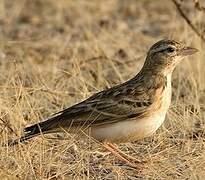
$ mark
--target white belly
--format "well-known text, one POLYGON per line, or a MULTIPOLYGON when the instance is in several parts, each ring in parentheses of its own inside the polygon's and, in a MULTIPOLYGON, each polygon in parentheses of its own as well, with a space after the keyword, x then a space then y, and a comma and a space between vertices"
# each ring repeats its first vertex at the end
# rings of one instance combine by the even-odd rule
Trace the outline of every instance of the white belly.
POLYGON ((153 134, 161 125, 165 119, 165 117, 171 101, 171 78, 167 80, 167 86, 164 92, 164 97, 162 101, 162 105, 160 109, 152 114, 151 116, 141 119, 131 119, 127 121, 122 121, 114 124, 108 125, 106 125, 102 127, 93 127, 91 130, 91 136, 100 141, 104 141, 119 142, 133 141, 144 138, 153 134))
POLYGON ((166 112, 161 112, 163 113, 156 113, 153 115, 147 118, 141 119, 132 120, 119 122, 114 124, 105 126, 103 127, 99 127, 91 129, 91 136, 92 136, 99 141, 103 141, 107 140, 108 141, 119 142, 134 141, 151 135, 160 127, 163 122, 165 118, 166 112))

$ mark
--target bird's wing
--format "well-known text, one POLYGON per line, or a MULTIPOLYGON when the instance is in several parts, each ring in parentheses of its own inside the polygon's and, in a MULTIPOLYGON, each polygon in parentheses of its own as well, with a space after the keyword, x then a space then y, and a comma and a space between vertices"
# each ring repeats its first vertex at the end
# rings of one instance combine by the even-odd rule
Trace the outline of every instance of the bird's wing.
POLYGON ((165 83, 164 78, 159 77, 154 79, 152 79, 145 82, 141 81, 137 83, 135 81, 124 84, 96 94, 92 96, 86 100, 70 108, 64 110, 58 115, 62 116, 69 117, 70 113, 76 111, 75 116, 73 121, 73 125, 79 125, 86 124, 89 126, 96 126, 105 124, 109 124, 121 121, 125 119, 130 119, 138 117, 141 118, 147 116, 159 107, 160 103, 161 92, 164 90, 165 83), (82 114, 84 113, 83 118, 79 117, 78 114, 82 114))
POLYGON ((85 127, 96 126, 107 124, 115 123, 126 119, 130 119, 139 117, 140 118, 147 116, 157 108, 156 98, 160 99, 160 94, 163 90, 165 85, 164 80, 159 78, 156 81, 156 78, 152 78, 147 81, 142 81, 136 82, 135 80, 131 80, 125 83, 100 92, 95 94, 87 99, 73 106, 63 110, 58 113, 53 117, 47 120, 31 126, 25 128, 26 133, 27 132, 39 133, 40 131, 45 132, 49 131, 56 128, 63 127, 61 128, 72 127, 77 127, 81 126, 85 127))
POLYGON ((150 115, 159 108, 161 99, 162 92, 166 86, 166 77, 155 76, 155 77, 147 76, 151 78, 147 79, 138 77, 137 79, 134 78, 122 84, 100 92, 95 94, 87 99, 75 105, 57 113, 51 118, 36 124, 29 126, 24 129, 25 135, 20 138, 13 141, 9 142, 9 145, 14 145, 29 139, 38 135, 42 132, 43 133, 56 132, 55 130, 60 128, 75 127, 80 127, 84 128, 92 126, 97 126, 107 124, 115 123, 120 121, 127 120, 135 118, 142 118, 150 115))

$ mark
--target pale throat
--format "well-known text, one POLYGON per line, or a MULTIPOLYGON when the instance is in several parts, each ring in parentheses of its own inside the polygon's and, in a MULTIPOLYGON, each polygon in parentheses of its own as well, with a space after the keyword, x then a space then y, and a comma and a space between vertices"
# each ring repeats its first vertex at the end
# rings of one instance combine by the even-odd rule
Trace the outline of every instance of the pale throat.
POLYGON ((171 83, 172 73, 168 73, 166 76, 167 80, 167 87, 170 88, 171 88, 171 83))
POLYGON ((176 66, 180 63, 183 58, 184 57, 179 56, 177 57, 175 57, 172 62, 171 64, 164 68, 165 69, 161 72, 165 75, 163 76, 171 76, 176 66))
MULTIPOLYGON (((166 88, 168 92, 169 96, 172 96, 171 95, 171 88, 172 90, 171 85, 172 73, 174 69, 175 68, 171 69, 166 70, 168 71, 165 70, 162 72, 164 76, 165 78, 166 76, 166 88)), ((172 97, 168 97, 170 98, 172 97)))
POLYGON ((165 107, 166 111, 167 111, 171 103, 172 92, 171 81, 172 73, 168 73, 167 75, 166 73, 167 84, 166 82, 166 87, 164 93, 164 98, 166 109, 165 107))

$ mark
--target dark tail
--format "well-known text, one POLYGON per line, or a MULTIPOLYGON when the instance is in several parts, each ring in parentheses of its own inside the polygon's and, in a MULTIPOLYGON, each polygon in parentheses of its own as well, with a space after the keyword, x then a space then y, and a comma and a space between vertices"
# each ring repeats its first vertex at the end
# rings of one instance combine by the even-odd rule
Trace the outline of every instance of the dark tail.
POLYGON ((18 144, 21 142, 27 141, 28 140, 41 134, 45 134, 53 132, 54 130, 58 128, 58 124, 59 124, 58 120, 58 116, 52 118, 36 124, 29 126, 24 129, 25 135, 18 139, 14 140, 9 140, 8 145, 11 146, 18 144))

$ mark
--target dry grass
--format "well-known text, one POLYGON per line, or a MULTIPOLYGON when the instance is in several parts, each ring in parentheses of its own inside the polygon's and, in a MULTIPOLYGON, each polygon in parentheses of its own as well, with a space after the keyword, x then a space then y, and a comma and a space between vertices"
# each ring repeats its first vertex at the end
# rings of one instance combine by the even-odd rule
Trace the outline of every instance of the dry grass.
MULTIPOLYGON (((205 56, 204 45, 185 23, 177 13, 173 4, 168 0, 158 0, 154 2, 150 0, 137 1, 133 0, 86 1, 82 0, 69 1, 63 0, 58 1, 52 0, 0 0, 0 7, 0 119, 0 139, 2 144, 10 138, 14 138, 22 133, 23 127, 48 117, 65 107, 80 101, 95 92, 124 81, 136 74, 142 65, 148 48, 154 42, 165 37, 171 37, 183 41, 199 49, 200 53, 183 62, 175 71, 173 77, 173 101, 165 123, 153 136, 137 142, 119 145, 123 151, 142 160, 146 158, 150 161, 145 170, 141 173, 122 164, 110 154, 106 155, 100 144, 88 138, 79 138, 68 133, 35 138, 27 143, 13 147, 0 147, 0 179, 112 179, 205 179, 205 79, 205 56)), ((185 6, 192 20, 202 26, 204 14, 194 10, 191 2, 185 6)))

